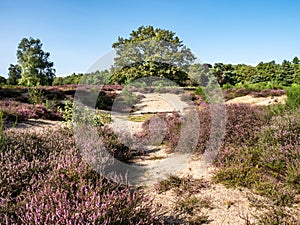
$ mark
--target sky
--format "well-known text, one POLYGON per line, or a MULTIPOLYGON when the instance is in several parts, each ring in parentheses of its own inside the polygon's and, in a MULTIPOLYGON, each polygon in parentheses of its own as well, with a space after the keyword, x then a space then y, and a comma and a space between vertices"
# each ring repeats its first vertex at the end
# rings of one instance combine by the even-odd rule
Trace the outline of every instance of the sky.
POLYGON ((128 37, 132 30, 136 30, 141 25, 147 26, 151 25, 157 28, 172 30, 194 54, 203 62, 212 64, 219 62, 236 64, 241 63, 255 65, 262 61, 266 62, 274 60, 279 63, 286 59, 291 61, 295 55, 300 57, 300 1, 296 0, 205 0, 153 0, 149 1, 137 0, 112 0, 108 1, 94 0, 42 0, 0 0, 0 75, 7 77, 9 64, 17 64, 16 51, 19 43, 23 37, 39 38, 43 44, 43 50, 50 53, 50 61, 54 62, 57 76, 63 76, 75 73, 85 73, 100 58, 112 51, 112 44, 120 37, 128 37))

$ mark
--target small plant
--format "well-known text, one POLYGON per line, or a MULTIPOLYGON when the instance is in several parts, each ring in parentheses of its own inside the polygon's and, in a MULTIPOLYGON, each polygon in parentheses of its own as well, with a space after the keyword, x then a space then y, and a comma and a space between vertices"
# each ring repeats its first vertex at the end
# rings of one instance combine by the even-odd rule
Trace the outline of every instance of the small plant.
POLYGON ((100 113, 97 109, 94 111, 90 109, 86 106, 82 109, 80 108, 73 102, 67 100, 66 99, 64 108, 59 108, 59 110, 62 114, 63 119, 69 124, 74 123, 81 124, 83 123, 88 125, 97 126, 102 126, 107 123, 111 122, 111 118, 110 114, 106 113, 100 113))
POLYGON ((43 93, 43 91, 35 87, 33 88, 29 88, 28 91, 28 98, 30 103, 35 105, 40 104, 42 104, 44 100, 43 93))
POLYGON ((74 103, 68 100, 65 100, 64 103, 64 107, 63 109, 59 107, 58 110, 62 115, 63 119, 68 123, 70 123, 72 120, 73 112, 73 108, 75 105, 74 103))
POLYGON ((208 198, 198 198, 194 196, 189 196, 191 197, 184 198, 180 198, 175 202, 174 211, 180 215, 184 215, 186 218, 186 223, 189 224, 206 224, 209 220, 207 215, 202 212, 203 207, 204 208, 212 208, 211 204, 211 200, 208 198))
POLYGON ((154 114, 145 114, 141 115, 135 115, 127 117, 129 118, 129 121, 136 122, 142 122, 147 121, 145 120, 152 118, 150 117, 154 116, 154 114))
POLYGON ((184 193, 192 194, 199 193, 202 189, 210 187, 210 184, 206 181, 202 179, 194 179, 188 176, 186 177, 182 177, 182 178, 175 175, 171 175, 168 179, 160 181, 156 186, 156 190, 160 193, 165 192, 169 190, 174 190, 177 195, 186 194, 184 193))
POLYGON ((206 102, 207 102, 207 95, 206 97, 204 90, 202 89, 206 87, 199 87, 195 90, 195 94, 199 95, 200 97, 201 95, 202 100, 206 102))

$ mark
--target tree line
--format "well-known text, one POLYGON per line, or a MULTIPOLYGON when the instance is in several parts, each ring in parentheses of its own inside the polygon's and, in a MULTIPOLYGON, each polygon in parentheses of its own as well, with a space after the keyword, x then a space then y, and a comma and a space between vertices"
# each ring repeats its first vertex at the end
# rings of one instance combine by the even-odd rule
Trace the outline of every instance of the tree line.
POLYGON ((261 62, 255 66, 240 64, 235 65, 231 64, 217 63, 213 65, 207 64, 199 64, 195 63, 196 58, 188 47, 186 47, 176 34, 171 31, 150 26, 142 26, 131 32, 128 38, 119 37, 117 41, 111 45, 116 50, 116 57, 114 60, 114 65, 108 70, 85 74, 74 74, 64 77, 56 77, 53 62, 49 61, 50 53, 43 50, 41 40, 32 38, 23 38, 18 46, 17 54, 18 64, 11 64, 8 69, 8 80, 0 76, 0 83, 4 84, 13 85, 35 86, 40 85, 54 85, 77 84, 83 79, 85 84, 126 84, 137 79, 150 76, 169 79, 181 86, 194 85, 207 85, 214 76, 221 87, 228 87, 240 85, 262 83, 276 84, 284 86, 289 86, 294 83, 300 84, 300 61, 298 57, 294 57, 292 61, 285 60, 279 64, 274 61, 268 62, 261 62))

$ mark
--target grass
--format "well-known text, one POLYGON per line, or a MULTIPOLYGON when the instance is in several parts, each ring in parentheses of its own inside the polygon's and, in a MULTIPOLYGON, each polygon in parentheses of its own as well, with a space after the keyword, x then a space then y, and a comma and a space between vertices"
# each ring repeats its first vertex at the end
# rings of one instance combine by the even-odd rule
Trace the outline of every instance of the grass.
POLYGON ((148 114, 136 115, 132 115, 128 117, 129 121, 136 122, 144 122, 154 116, 155 114, 150 113, 148 114))
POLYGON ((167 179, 160 181, 156 186, 156 190, 158 193, 162 193, 168 191, 172 189, 177 195, 180 195, 185 193, 192 194, 198 193, 203 189, 209 188, 210 186, 209 182, 203 179, 193 179, 192 177, 188 176, 184 177, 180 177, 176 175, 170 175, 167 179))

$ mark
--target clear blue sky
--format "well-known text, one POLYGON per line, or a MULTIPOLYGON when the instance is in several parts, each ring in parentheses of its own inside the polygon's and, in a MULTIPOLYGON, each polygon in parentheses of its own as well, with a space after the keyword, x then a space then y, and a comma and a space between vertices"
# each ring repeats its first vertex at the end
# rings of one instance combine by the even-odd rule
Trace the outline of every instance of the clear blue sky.
POLYGON ((136 0, 102 1, 74 0, 70 1, 56 0, 0 0, 0 75, 7 75, 7 69, 10 63, 16 63, 16 48, 22 38, 31 36, 42 41, 44 50, 50 52, 50 60, 54 62, 57 76, 87 71, 90 66, 99 58, 111 50, 111 45, 119 36, 128 37, 131 31, 142 25, 149 25, 174 31, 185 44, 204 62, 212 63, 219 62, 238 64, 243 63, 255 65, 261 61, 273 61, 280 62, 284 59, 292 60, 295 55, 300 56, 300 1, 296 0, 244 0, 198 0, 193 1, 185 0, 136 0))

